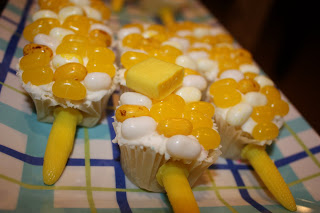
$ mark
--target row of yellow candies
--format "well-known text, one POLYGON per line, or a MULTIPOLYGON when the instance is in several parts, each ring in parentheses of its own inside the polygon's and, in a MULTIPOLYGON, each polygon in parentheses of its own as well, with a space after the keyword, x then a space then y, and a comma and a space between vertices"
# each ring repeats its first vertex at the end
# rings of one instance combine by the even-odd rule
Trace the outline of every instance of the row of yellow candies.
POLYGON ((233 79, 229 78, 219 80, 215 82, 211 85, 209 89, 210 93, 213 97, 213 102, 216 107, 225 108, 232 107, 240 103, 242 99, 241 93, 245 94, 249 92, 259 92, 263 94, 267 97, 267 105, 257 106, 253 107, 253 110, 251 114, 251 117, 257 124, 253 129, 252 135, 254 139, 259 140, 270 140, 274 139, 278 136, 279 130, 277 126, 272 122, 275 116, 285 116, 289 111, 289 106, 286 102, 281 99, 281 95, 279 91, 273 86, 267 85, 261 88, 259 84, 252 78, 258 74, 249 73, 245 78, 237 82, 233 79))
MULTIPOLYGON (((115 70, 113 63, 115 58, 114 53, 109 49, 105 47, 111 44, 111 36, 100 30, 93 30, 87 37, 80 34, 85 34, 85 28, 88 32, 89 27, 81 28, 81 24, 77 21, 70 25, 70 20, 75 20, 81 17, 85 19, 87 18, 83 16, 69 16, 64 23, 69 20, 69 29, 72 29, 76 34, 67 35, 63 39, 61 43, 57 48, 56 53, 71 58, 77 58, 80 63, 70 63, 56 68, 54 75, 49 63, 53 55, 52 50, 45 45, 31 44, 27 45, 24 49, 24 56, 20 62, 20 67, 23 71, 22 78, 25 83, 30 82, 35 85, 41 85, 49 83, 53 80, 57 81, 53 86, 53 93, 58 97, 74 100, 82 100, 86 95, 86 88, 78 81, 82 81, 88 72, 107 72, 111 78, 115 75, 115 70), (87 68, 82 65, 82 57, 85 57, 88 56, 89 60, 87 68), (80 26, 80 28, 74 27, 74 25, 80 26), (88 48, 93 46, 95 48, 88 48)), ((27 26, 24 32, 24 35, 32 39, 38 32, 42 33, 46 32, 48 34, 52 28, 59 26, 58 22, 54 25, 43 25, 40 23, 50 23, 55 19, 47 18, 43 18, 27 26)))
POLYGON ((85 4, 85 6, 88 2, 88 5, 101 13, 102 17, 102 19, 107 20, 111 17, 110 16, 111 13, 108 7, 106 7, 104 3, 100 0, 76 1, 78 0, 38 0, 38 4, 41 10, 50 10, 56 13, 57 13, 63 8, 69 6, 73 6, 78 4, 82 5, 85 4))
POLYGON ((150 110, 145 106, 131 105, 123 105, 118 108, 117 109, 115 114, 117 121, 122 122, 129 118, 143 116, 151 116, 154 120, 158 122, 157 131, 158 133, 168 137, 175 135, 194 135, 202 146, 207 150, 217 148, 220 143, 220 137, 217 131, 212 129, 213 125, 212 117, 213 117, 215 110, 212 104, 202 101, 186 103, 179 95, 172 94, 162 100, 158 101, 153 100, 153 104, 150 110))

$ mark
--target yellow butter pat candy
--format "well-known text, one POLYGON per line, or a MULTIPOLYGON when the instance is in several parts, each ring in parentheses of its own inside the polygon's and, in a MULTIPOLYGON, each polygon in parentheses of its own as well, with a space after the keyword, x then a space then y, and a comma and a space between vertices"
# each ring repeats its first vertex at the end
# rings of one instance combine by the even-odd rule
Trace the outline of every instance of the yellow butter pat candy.
POLYGON ((128 70, 126 78, 126 85, 130 88, 147 96, 154 99, 163 99, 173 92, 176 89, 182 85, 184 74, 183 67, 177 65, 153 58, 149 58, 133 66, 128 70))

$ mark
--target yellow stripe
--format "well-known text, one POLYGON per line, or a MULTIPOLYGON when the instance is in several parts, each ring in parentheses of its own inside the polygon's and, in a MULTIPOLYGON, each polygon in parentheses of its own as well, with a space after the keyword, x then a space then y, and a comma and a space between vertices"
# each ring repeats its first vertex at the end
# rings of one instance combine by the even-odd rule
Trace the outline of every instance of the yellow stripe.
POLYGON ((312 160, 320 169, 320 164, 318 160, 315 157, 310 151, 307 147, 294 131, 292 130, 290 126, 285 123, 284 124, 284 125, 287 129, 300 145, 312 160))
POLYGON ((209 170, 206 171, 209 177, 211 183, 213 187, 213 191, 214 190, 216 195, 221 202, 232 212, 235 213, 237 212, 229 203, 224 200, 219 192, 219 191, 216 187, 216 185, 213 178, 212 178, 211 174, 209 170))
POLYGON ((96 213, 97 211, 95 207, 91 187, 91 177, 90 160, 90 151, 89 138, 88 129, 86 128, 84 128, 84 132, 85 150, 85 166, 86 180, 87 192, 87 196, 91 212, 96 213))
POLYGON ((310 180, 319 176, 320 176, 320 173, 316 173, 316 174, 311 175, 300 179, 292 182, 287 185, 290 187, 297 184, 302 183, 302 182, 310 180))
POLYGON ((0 81, 0 84, 14 91, 23 95, 28 96, 27 94, 11 86, 0 81))

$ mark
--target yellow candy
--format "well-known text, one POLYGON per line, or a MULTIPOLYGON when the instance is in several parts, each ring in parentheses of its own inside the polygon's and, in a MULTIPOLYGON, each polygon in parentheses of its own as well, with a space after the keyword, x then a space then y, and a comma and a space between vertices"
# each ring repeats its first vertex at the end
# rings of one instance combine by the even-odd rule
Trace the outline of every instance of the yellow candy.
POLYGON ((274 117, 274 113, 271 107, 267 105, 263 106, 258 106, 253 108, 253 111, 251 115, 251 118, 255 121, 259 123, 272 121, 274 117))
POLYGON ((51 59, 53 55, 53 51, 47 46, 39 44, 31 43, 29 44, 27 44, 23 49, 23 55, 25 56, 30 54, 39 53, 44 53, 48 54, 51 59))
POLYGON ((141 34, 133 33, 128 35, 123 39, 122 44, 124 46, 129 47, 135 49, 140 49, 141 45, 142 47, 142 42, 144 39, 142 35, 141 34))
POLYGON ((168 63, 154 58, 150 58, 145 60, 129 69, 126 78, 126 83, 128 87, 149 97, 155 99, 163 99, 170 94, 182 84, 184 74, 183 67, 174 64, 168 63))
POLYGON ((46 67, 36 67, 32 69, 25 70, 22 74, 22 79, 25 84, 26 84, 29 82, 34 85, 38 85, 36 86, 47 84, 53 81, 53 70, 48 66, 44 66, 46 67))
POLYGON ((170 94, 170 95, 166 97, 166 98, 161 101, 162 102, 169 104, 173 107, 180 110, 184 110, 185 105, 185 101, 184 100, 181 96, 174 94, 170 94))
POLYGON ((108 47, 110 46, 112 41, 112 37, 107 33, 104 31, 97 29, 95 29, 93 30, 89 33, 89 38, 93 40, 97 40, 101 41, 101 42, 106 45, 103 46, 108 47))
POLYGON ((78 15, 73 15, 68 17, 67 17, 62 25, 63 28, 69 29, 81 35, 87 36, 90 25, 89 21, 86 17, 78 15))
POLYGON ((145 60, 149 58, 149 56, 143 53, 130 51, 126 51, 121 57, 121 64, 127 69, 131 68, 132 66, 145 60))
POLYGON ((211 95, 214 90, 216 88, 220 86, 230 86, 236 89, 238 88, 238 84, 234 79, 230 78, 224 78, 226 79, 222 79, 215 82, 211 85, 209 89, 211 95))
POLYGON ((200 75, 200 73, 196 71, 189 68, 184 68, 184 70, 185 76, 192 75, 200 75))
POLYGON ((150 55, 161 60, 171 63, 175 63, 177 57, 183 54, 182 53, 179 49, 178 49, 174 47, 167 45, 163 45, 165 46, 161 46, 159 49, 153 50, 155 51, 150 52, 150 55))
POLYGON ((279 91, 273 86, 272 86, 266 85, 268 86, 264 86, 261 90, 260 92, 266 95, 267 99, 273 101, 271 100, 276 100, 281 98, 281 95, 279 91))
POLYGON ((19 64, 21 70, 25 71, 35 69, 33 68, 40 67, 44 67, 48 65, 50 61, 50 57, 49 54, 40 52, 35 52, 37 53, 29 54, 27 55, 22 57, 19 64))
POLYGON ((132 24, 127 24, 122 27, 125 28, 131 28, 135 27, 140 29, 141 32, 145 31, 144 30, 144 28, 142 24, 136 23, 130 23, 132 24))
POLYGON ((191 122, 188 120, 181 118, 175 118, 171 119, 161 120, 158 124, 157 128, 157 132, 161 135, 162 134, 166 137, 170 137, 176 135, 190 135, 192 131, 193 127, 191 122))
POLYGON ((115 56, 114 52, 110 49, 105 47, 93 47, 88 50, 88 56, 89 60, 93 59, 98 62, 101 63, 110 63, 110 64, 114 62, 115 60, 115 56))
POLYGON ((244 94, 248 93, 249 92, 254 92, 252 91, 258 92, 260 90, 260 86, 259 85, 256 81, 252 79, 247 79, 245 78, 241 80, 238 83, 238 87, 237 89, 244 94))
POLYGON ((56 69, 53 78, 54 76, 54 80, 58 80, 71 79, 80 81, 84 80, 84 79, 87 74, 87 70, 82 64, 78 63, 68 63, 61 66, 56 69))
POLYGON ((279 130, 277 126, 274 123, 270 122, 264 122, 262 123, 258 123, 254 128, 252 134, 253 138, 260 141, 267 140, 271 140, 275 139, 278 135, 279 134, 279 130))
POLYGON ((197 128, 192 131, 192 135, 196 137, 201 145, 203 146, 205 150, 208 150, 217 148, 220 144, 220 137, 219 133, 211 128, 197 128))
POLYGON ((25 27, 23 34, 24 38, 30 42, 33 42, 34 37, 38 34, 40 33, 48 35, 51 29, 55 27, 59 27, 60 26, 60 22, 56 19, 52 18, 43 18, 39 19, 25 27))
POLYGON ((257 75, 258 77, 258 74, 251 72, 246 72, 245 74, 244 72, 244 77, 247 79, 252 79, 253 80, 257 75))
POLYGON ((89 60, 86 67, 88 71, 88 73, 97 72, 107 73, 112 79, 115 76, 116 70, 113 64, 102 63, 99 61, 92 59, 94 60, 89 60))
POLYGON ((213 89, 212 88, 211 94, 213 97, 213 101, 214 103, 217 107, 226 108, 233 106, 237 104, 241 101, 242 98, 240 93, 234 88, 230 86, 221 86, 213 89))
POLYGON ((149 116, 149 110, 148 108, 144 106, 134 105, 123 105, 116 109, 115 115, 117 120, 117 121, 122 122, 127 119, 130 118, 144 116, 149 116))
POLYGON ((77 34, 71 34, 64 36, 62 42, 75 42, 83 44, 85 46, 87 46, 89 41, 88 42, 88 38, 86 36, 77 34))
POLYGON ((213 117, 215 110, 214 106, 207 102, 199 101, 197 102, 193 102, 189 103, 185 106, 185 110, 193 110, 198 111, 204 114, 210 118, 213 117))
POLYGON ((213 124, 213 122, 211 118, 202 113, 198 111, 192 111, 186 110, 188 111, 184 111, 184 118, 190 120, 193 125, 193 127, 194 129, 202 127, 212 128, 213 124))
POLYGON ((288 114, 289 110, 289 104, 286 102, 280 99, 277 99, 273 100, 269 100, 268 104, 272 109, 275 115, 277 115, 284 116, 288 114))
POLYGON ((86 89, 83 84, 82 85, 79 81, 71 79, 67 79, 67 80, 56 80, 52 87, 52 91, 54 95, 60 98, 63 98, 71 100, 81 100, 85 98, 86 96, 86 89))
POLYGON ((73 4, 67 1, 63 0, 39 0, 38 2, 39 6, 42 10, 46 9, 54 11, 56 13, 57 13, 64 7, 68 6, 72 6, 73 4))
POLYGON ((84 43, 72 42, 63 42, 57 47, 56 52, 56 54, 76 54, 82 57, 85 57, 87 53, 87 45, 82 44, 84 43))
POLYGON ((170 119, 175 118, 182 118, 183 116, 183 111, 180 110, 167 103, 163 102, 159 102, 157 103, 152 105, 152 106, 150 110, 150 116, 155 120, 158 122, 162 120, 170 119))
POLYGON ((91 3, 90 7, 91 7, 97 10, 101 13, 102 17, 104 20, 108 20, 110 18, 111 12, 109 8, 107 7, 106 6, 102 1, 91 1, 91 3))

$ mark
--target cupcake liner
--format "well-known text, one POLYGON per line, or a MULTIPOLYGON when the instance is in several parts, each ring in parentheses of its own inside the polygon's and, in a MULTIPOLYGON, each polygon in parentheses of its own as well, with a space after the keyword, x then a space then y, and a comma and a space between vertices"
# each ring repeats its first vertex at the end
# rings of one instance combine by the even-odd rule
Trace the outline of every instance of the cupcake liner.
MULTIPOLYGON (((241 152, 245 145, 247 144, 251 144, 251 143, 262 146, 266 144, 270 145, 272 142, 272 140, 259 141, 254 139, 250 136, 250 134, 245 132, 240 129, 238 129, 234 126, 228 124, 221 116, 217 115, 214 116, 214 117, 219 130, 219 133, 221 137, 221 146, 222 146, 221 150, 222 154, 221 157, 231 159, 240 159, 241 157, 241 152)), ((283 124, 283 119, 279 117, 274 120, 274 121, 279 128, 280 129, 283 124)))
MULTIPOLYGON (((156 179, 156 175, 160 167, 167 162, 164 155, 158 153, 150 147, 137 146, 127 145, 120 145, 121 155, 121 165, 124 172, 131 182, 143 189, 150 191, 157 192, 163 192, 165 191, 163 187, 159 185, 156 179)), ((185 164, 189 172, 188 180, 192 188, 193 185, 206 169, 215 162, 220 154, 220 150, 215 150, 210 152, 208 157, 203 161, 199 161, 195 160, 190 162, 190 164, 185 164)))

